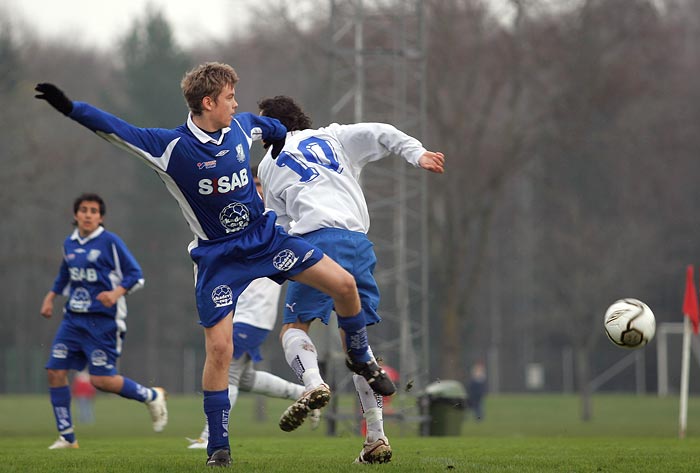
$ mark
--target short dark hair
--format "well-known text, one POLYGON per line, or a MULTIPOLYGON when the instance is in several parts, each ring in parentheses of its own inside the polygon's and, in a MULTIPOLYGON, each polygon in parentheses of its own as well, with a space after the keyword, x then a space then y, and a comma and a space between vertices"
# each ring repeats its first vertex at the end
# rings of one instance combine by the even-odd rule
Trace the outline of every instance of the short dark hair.
POLYGON ((278 95, 272 98, 261 99, 257 104, 262 115, 277 119, 286 127, 288 131, 296 131, 311 128, 312 122, 310 118, 306 115, 298 104, 291 98, 287 96, 278 95))
POLYGON ((104 202, 102 198, 98 194, 94 193, 83 193, 74 200, 73 207, 73 214, 77 213, 81 203, 84 202, 97 202, 99 206, 100 215, 104 216, 106 212, 106 207, 104 202))

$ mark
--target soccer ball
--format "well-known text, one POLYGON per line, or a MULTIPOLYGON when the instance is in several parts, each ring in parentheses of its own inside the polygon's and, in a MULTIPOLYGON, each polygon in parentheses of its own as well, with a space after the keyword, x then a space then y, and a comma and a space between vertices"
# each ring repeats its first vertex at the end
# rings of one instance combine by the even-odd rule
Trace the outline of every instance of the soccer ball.
POLYGON ((615 345, 626 348, 633 349, 640 348, 644 346, 652 340, 655 334, 656 325, 654 315, 650 308, 644 303, 636 299, 627 298, 616 301, 607 309, 604 319, 604 325, 605 331, 608 337, 615 345))

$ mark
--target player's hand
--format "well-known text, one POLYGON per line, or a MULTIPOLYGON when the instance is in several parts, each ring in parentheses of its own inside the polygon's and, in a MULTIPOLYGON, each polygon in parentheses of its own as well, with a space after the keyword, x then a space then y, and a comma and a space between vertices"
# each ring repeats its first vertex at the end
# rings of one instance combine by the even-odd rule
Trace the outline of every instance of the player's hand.
POLYGON ((34 90, 40 93, 34 96, 35 98, 45 100, 57 110, 67 116, 73 111, 73 102, 57 87, 50 83, 38 83, 34 90))
POLYGON ((48 294, 44 299, 41 306, 40 313, 43 317, 48 319, 52 317, 53 307, 53 300, 48 294))
POLYGON ((271 142, 264 142, 263 145, 266 150, 271 146, 272 147, 271 152, 271 158, 276 159, 284 147, 285 143, 286 137, 281 138, 283 139, 277 141, 271 142))
POLYGON ((120 297, 124 294, 124 291, 120 291, 119 288, 110 291, 104 291, 98 294, 96 298, 101 303, 106 307, 111 307, 115 305, 120 297))
POLYGON ((444 163, 445 159, 444 154, 440 152, 436 152, 426 151, 419 159, 419 166, 424 169, 436 173, 444 174, 444 163))

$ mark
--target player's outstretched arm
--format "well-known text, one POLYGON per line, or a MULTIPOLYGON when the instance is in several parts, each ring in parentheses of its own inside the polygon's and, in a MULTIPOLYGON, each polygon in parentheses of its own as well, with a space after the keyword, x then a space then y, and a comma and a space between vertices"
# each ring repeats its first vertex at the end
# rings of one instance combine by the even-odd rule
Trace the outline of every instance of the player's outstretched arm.
POLYGON ((39 92, 34 98, 45 100, 58 111, 67 116, 73 111, 73 102, 57 87, 50 83, 40 83, 35 87, 35 91, 39 92))
POLYGON ((418 163, 420 167, 426 170, 436 173, 444 173, 444 154, 440 152, 436 152, 426 151, 419 159, 418 163))

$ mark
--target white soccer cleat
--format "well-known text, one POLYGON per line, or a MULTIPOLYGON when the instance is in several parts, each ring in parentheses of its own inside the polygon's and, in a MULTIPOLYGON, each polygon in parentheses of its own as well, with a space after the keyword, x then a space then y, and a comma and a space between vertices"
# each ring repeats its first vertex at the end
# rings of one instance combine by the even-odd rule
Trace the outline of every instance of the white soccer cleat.
POLYGON ((386 463, 390 462, 392 455, 392 451, 387 438, 381 438, 371 443, 365 442, 359 456, 355 459, 354 463, 366 464, 381 463, 386 463))
POLYGON ((77 441, 72 442, 68 442, 63 436, 59 436, 59 437, 53 444, 48 447, 48 449, 75 449, 80 448, 77 441))
POLYGON ((319 409, 314 409, 309 412, 308 417, 310 427, 312 430, 316 430, 319 427, 321 419, 321 410, 319 409))
POLYGON ((208 440, 201 438, 193 439, 189 438, 185 437, 190 443, 190 445, 186 448, 191 449, 206 449, 208 445, 208 440))
POLYGON ((304 393, 300 398, 287 408, 280 418, 279 425, 283 431, 290 432, 299 427, 313 410, 320 409, 326 406, 330 400, 331 394, 329 386, 325 383, 304 393))
POLYGON ((162 387, 153 387, 154 391, 156 391, 156 397, 146 404, 152 420, 153 426, 153 430, 156 432, 162 432, 168 421, 168 414, 166 402, 167 397, 167 393, 162 387))

